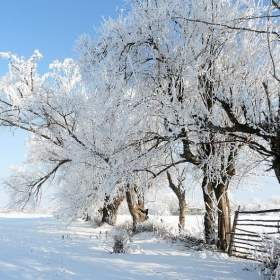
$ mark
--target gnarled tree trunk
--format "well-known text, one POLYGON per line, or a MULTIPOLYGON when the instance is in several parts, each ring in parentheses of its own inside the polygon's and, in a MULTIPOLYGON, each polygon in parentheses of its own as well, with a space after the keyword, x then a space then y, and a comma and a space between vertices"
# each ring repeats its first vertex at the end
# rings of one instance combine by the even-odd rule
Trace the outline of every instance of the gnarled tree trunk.
POLYGON ((218 242, 217 247, 223 251, 226 251, 228 246, 230 242, 230 235, 228 234, 231 230, 230 206, 229 203, 228 194, 227 189, 228 191, 228 183, 224 184, 218 184, 215 188, 215 193, 216 199, 218 203, 218 242))
POLYGON ((126 194, 126 198, 128 206, 128 208, 133 220, 133 231, 137 230, 136 229, 137 224, 138 224, 148 219, 148 209, 145 209, 144 196, 143 192, 138 190, 136 185, 131 186, 133 187, 128 186, 127 189, 126 194))
POLYGON ((116 223, 117 215, 119 207, 121 203, 124 199, 124 196, 119 196, 115 198, 111 201, 109 196, 106 196, 104 206, 102 209, 102 223, 107 223, 110 225, 115 225, 116 223))
POLYGON ((228 246, 230 243, 231 236, 227 233, 231 232, 230 204, 228 196, 228 189, 231 178, 235 175, 235 165, 234 160, 237 155, 240 145, 237 148, 232 145, 230 153, 227 160, 227 166, 221 166, 226 172, 222 178, 221 182, 215 186, 215 194, 218 205, 218 248, 222 250, 222 251, 226 251, 228 246))
POLYGON ((202 186, 203 196, 205 207, 204 224, 204 228, 205 240, 207 244, 215 244, 215 238, 216 232, 215 234, 216 222, 216 210, 214 193, 213 184, 207 181, 207 176, 205 175, 202 182, 202 186))

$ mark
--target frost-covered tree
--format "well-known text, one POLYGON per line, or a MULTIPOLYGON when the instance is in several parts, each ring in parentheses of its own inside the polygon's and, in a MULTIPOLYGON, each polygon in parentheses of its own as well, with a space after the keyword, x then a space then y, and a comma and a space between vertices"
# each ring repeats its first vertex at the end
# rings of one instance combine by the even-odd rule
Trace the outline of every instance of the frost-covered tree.
POLYGON ((2 57, 10 59, 9 72, 1 79, 1 126, 24 129, 32 133, 28 142, 29 153, 26 162, 18 168, 14 168, 11 176, 6 182, 12 197, 18 205, 23 206, 34 201, 41 192, 43 185, 56 177, 57 189, 57 197, 61 209, 66 217, 74 217, 92 209, 93 205, 98 208, 102 200, 103 221, 115 221, 118 206, 125 196, 127 185, 138 183, 139 179, 135 172, 135 166, 128 163, 141 154, 141 144, 138 140, 129 151, 131 155, 122 151, 132 142, 128 136, 132 128, 136 125, 140 128, 139 116, 141 112, 136 113, 133 103, 133 91, 125 86, 122 79, 112 87, 106 80, 107 69, 103 63, 96 65, 96 84, 86 84, 81 80, 79 67, 73 60, 68 59, 61 63, 56 61, 51 66, 52 71, 41 77, 37 72, 37 61, 40 57, 40 53, 36 52, 33 56, 27 60, 8 53, 3 53, 2 57))
POLYGON ((89 201, 88 196, 90 192, 101 191, 104 198, 106 193, 113 197, 118 193, 111 176, 114 171, 110 160, 115 161, 113 157, 119 142, 124 140, 113 135, 121 136, 121 131, 117 129, 120 123, 120 128, 125 129, 124 123, 130 121, 120 110, 110 110, 111 106, 118 108, 118 99, 111 100, 103 95, 101 83, 90 89, 81 82, 78 66, 73 60, 67 59, 62 63, 56 62, 51 65, 52 71, 40 77, 36 69, 40 54, 36 52, 31 58, 26 60, 4 52, 2 56, 10 60, 9 71, 1 80, 0 86, 1 90, 1 125, 26 130, 32 133, 29 142, 30 153, 25 168, 14 169, 13 175, 7 183, 14 192, 13 197, 17 197, 17 202, 24 204, 36 197, 44 183, 60 170, 62 186, 75 192, 79 185, 85 201, 89 201), (67 165, 63 170, 62 165, 67 165))
MULTIPOLYGON (((32 132, 31 147, 39 147, 36 153, 30 155, 25 169, 21 168, 7 184, 16 192, 19 201, 25 203, 40 192, 42 184, 56 174, 59 179, 59 197, 61 206, 72 216, 81 211, 88 211, 94 203, 99 205, 102 200, 105 219, 110 214, 113 221, 119 205, 125 194, 129 202, 134 197, 135 204, 130 203, 132 213, 142 202, 141 197, 152 181, 156 182, 162 174, 166 174, 170 187, 174 182, 171 171, 178 167, 180 171, 187 162, 199 176, 205 202, 205 235, 208 242, 213 232, 215 217, 218 212, 218 227, 219 247, 225 250, 229 241, 226 233, 230 228, 230 210, 227 192, 242 159, 246 159, 240 143, 251 132, 237 130, 238 125, 255 118, 256 114, 247 114, 249 106, 263 104, 257 97, 259 74, 264 79, 267 64, 275 75, 271 82, 266 80, 261 84, 265 94, 269 95, 268 89, 276 88, 277 49, 272 49, 273 41, 266 38, 267 32, 252 32, 262 26, 265 8, 251 0, 191 1, 173 0, 135 1, 127 12, 115 20, 107 19, 99 30, 99 36, 94 42, 86 35, 82 35, 75 46, 80 56, 78 63, 68 59, 63 62, 54 62, 50 72, 40 77, 36 70, 36 61, 41 57, 37 51, 28 61, 5 52, 1 56, 10 60, 9 72, 0 81, 0 125, 23 129, 32 132), (242 93, 248 93, 249 98, 244 98, 242 93), (35 174, 27 176, 31 170, 35 174), (47 147, 48 154, 42 151, 47 147)), ((268 150, 260 141, 254 141, 251 145, 262 148, 264 155, 268 150)), ((182 188, 180 196, 183 202, 185 192, 182 188)), ((267 108, 272 108, 274 103, 267 102, 267 108)), ((268 113, 261 115, 264 120, 268 113)))
POLYGON ((258 46, 257 40, 242 41, 242 31, 250 28, 249 18, 255 18, 256 24, 260 24, 263 8, 252 1, 190 1, 165 1, 132 1, 131 9, 127 12, 125 17, 106 21, 100 30, 100 37, 97 42, 92 42, 88 36, 81 37, 77 44, 83 77, 87 81, 94 79, 93 69, 100 60, 109 61, 108 77, 124 79, 128 87, 133 88, 137 105, 145 119, 141 124, 141 128, 130 128, 134 140, 128 147, 127 151, 137 143, 142 142, 142 158, 151 158, 148 165, 138 158, 136 162, 131 161, 131 165, 136 164, 138 170, 148 171, 154 178, 173 166, 187 162, 194 164, 203 174, 202 187, 208 212, 205 224, 208 232, 213 223, 214 207, 216 202, 220 213, 219 224, 226 220, 226 224, 220 224, 224 241, 226 231, 230 231, 229 206, 227 191, 231 179, 235 172, 234 162, 239 145, 234 137, 220 133, 207 132, 205 125, 209 123, 208 119, 214 120, 221 128, 230 122, 230 118, 221 108, 216 96, 239 78, 246 60, 248 42, 258 46), (231 56, 240 53, 240 41, 246 46, 238 64, 231 56), (177 150, 176 161, 172 160, 169 150, 177 150), (228 23, 232 23, 232 28, 227 28, 228 23), (159 160, 164 157, 164 161, 159 160))
MULTIPOLYGON (((279 16, 279 7, 276 1, 272 1, 273 6, 262 7, 262 10, 259 16, 255 15, 242 21, 242 27, 238 33, 238 39, 236 42, 237 50, 227 63, 223 68, 231 69, 229 73, 235 82, 229 82, 228 73, 225 77, 225 71, 220 71, 220 76, 223 80, 228 81, 223 88, 218 87, 215 91, 214 98, 220 105, 229 118, 229 123, 222 126, 218 125, 214 116, 207 116, 209 122, 206 124, 216 133, 225 133, 233 136, 241 142, 245 143, 251 148, 259 153, 270 166, 270 170, 273 170, 277 179, 280 183, 279 130, 279 46, 279 24, 277 19, 279 16)), ((230 23, 226 28, 231 30, 235 27, 230 23)))

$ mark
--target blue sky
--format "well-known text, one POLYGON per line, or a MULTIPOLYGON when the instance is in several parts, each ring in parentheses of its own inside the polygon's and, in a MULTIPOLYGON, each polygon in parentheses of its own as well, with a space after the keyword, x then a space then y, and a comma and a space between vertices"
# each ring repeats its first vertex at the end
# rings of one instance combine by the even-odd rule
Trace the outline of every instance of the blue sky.
MULTIPOLYGON (((48 65, 55 59, 62 60, 68 57, 74 57, 73 44, 80 34, 87 33, 95 37, 94 26, 99 26, 102 21, 102 15, 106 18, 110 16, 114 18, 118 15, 117 7, 121 8, 124 4, 123 0, 43 0, 0 0, 1 7, 0 10, 0 51, 10 51, 22 56, 29 57, 36 48, 45 56, 40 66, 40 70, 45 71, 48 65)), ((0 74, 3 75, 6 71, 6 61, 0 61, 0 74)))
MULTIPOLYGON (((43 73, 48 70, 48 66, 54 59, 63 60, 68 57, 75 57, 73 46, 79 35, 85 33, 89 34, 93 37, 97 36, 94 30, 94 26, 98 28, 103 20, 103 16, 107 19, 110 15, 113 19, 118 15, 119 11, 126 3, 122 0, 0 0, 0 52, 10 51, 18 55, 28 57, 37 49, 45 56, 39 65, 39 72, 43 73)), ((9 166, 18 164, 24 160, 24 156, 26 152, 24 145, 24 139, 29 135, 21 130, 13 133, 4 132, 0 134, 0 177, 2 178, 7 175, 9 166)), ((263 188, 256 190, 252 193, 247 191, 239 191, 236 196, 237 199, 250 202, 250 200, 253 196, 260 197, 263 201, 267 200, 270 195, 280 195, 280 188, 275 180, 267 179, 270 188, 263 188)), ((7 67, 8 61, 0 59, 0 76, 4 75, 7 71, 7 67)), ((0 206, 5 206, 7 202, 7 197, 2 189, 0 189, 0 206)))

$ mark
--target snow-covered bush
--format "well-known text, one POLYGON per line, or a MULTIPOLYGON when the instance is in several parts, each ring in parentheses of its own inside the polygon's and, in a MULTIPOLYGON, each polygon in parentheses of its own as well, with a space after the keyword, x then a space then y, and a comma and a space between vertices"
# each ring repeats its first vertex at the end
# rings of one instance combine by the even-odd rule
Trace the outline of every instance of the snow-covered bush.
POLYGON ((129 251, 130 245, 129 247, 130 237, 127 231, 118 231, 113 237, 114 242, 112 248, 112 253, 128 253, 129 251))
POLYGON ((107 233, 106 236, 106 240, 103 240, 103 242, 107 245, 103 248, 108 251, 112 254, 116 254, 123 253, 121 254, 129 253, 131 240, 129 232, 130 231, 120 228, 115 232, 114 232, 112 236, 107 236, 107 233))
POLYGON ((264 274, 270 277, 270 280, 279 280, 280 278, 280 235, 273 236, 269 236, 265 234, 261 236, 262 240, 261 245, 257 246, 255 251, 253 255, 255 259, 262 262, 263 263, 263 267, 261 271, 264 274))
POLYGON ((280 196, 271 196, 267 204, 266 209, 274 209, 279 208, 280 202, 280 196))
POLYGON ((216 249, 215 245, 208 246, 205 242, 204 235, 200 232, 198 232, 190 230, 186 230, 170 235, 169 238, 174 242, 179 244, 179 246, 182 250, 186 250, 190 249, 198 251, 200 251, 204 249, 210 249, 208 250, 216 249))

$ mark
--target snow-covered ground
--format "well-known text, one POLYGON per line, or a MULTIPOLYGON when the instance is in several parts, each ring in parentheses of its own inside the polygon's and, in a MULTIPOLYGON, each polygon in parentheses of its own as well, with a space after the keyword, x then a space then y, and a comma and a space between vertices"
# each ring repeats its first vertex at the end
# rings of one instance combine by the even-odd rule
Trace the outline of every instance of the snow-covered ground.
MULTIPOLYGON (((204 280, 208 279, 227 280, 243 279, 250 280, 264 279, 257 272, 256 263, 230 257, 226 254, 207 251, 197 251, 184 248, 179 244, 168 242, 152 233, 143 232, 133 237, 132 244, 130 244, 130 254, 111 254, 105 249, 109 249, 114 229, 108 225, 100 227, 93 226, 89 223, 82 221, 75 221, 66 228, 61 225, 61 221, 51 215, 15 213, 0 213, 0 279, 6 280, 13 279, 19 280, 24 279, 77 279, 81 280, 110 279, 177 279, 204 280)), ((197 229, 200 223, 199 216, 188 216, 188 224, 197 229)), ((177 221, 176 217, 170 217, 168 222, 176 225, 177 221)))

